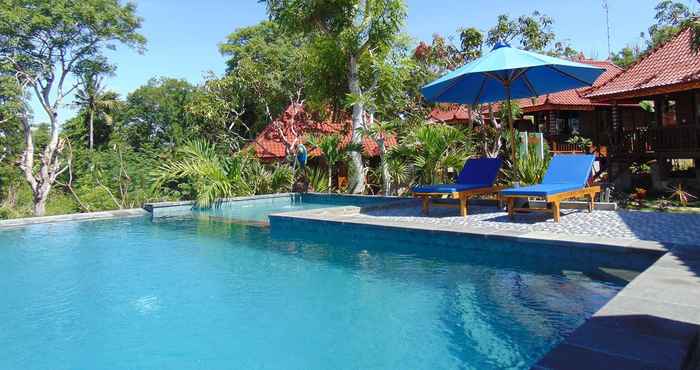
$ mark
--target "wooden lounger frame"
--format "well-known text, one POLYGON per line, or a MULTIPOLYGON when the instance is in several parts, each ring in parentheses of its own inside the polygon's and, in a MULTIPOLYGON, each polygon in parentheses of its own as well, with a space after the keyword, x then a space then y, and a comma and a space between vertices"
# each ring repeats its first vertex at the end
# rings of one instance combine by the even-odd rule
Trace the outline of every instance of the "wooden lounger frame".
POLYGON ((477 195, 496 194, 497 198, 500 202, 499 192, 505 188, 504 186, 491 186, 493 187, 480 188, 448 193, 446 192, 413 192, 412 195, 417 198, 422 198, 422 211, 424 215, 428 215, 431 202, 432 199, 459 199, 459 205, 443 203, 434 203, 433 206, 450 207, 458 207, 460 210, 460 215, 464 217, 468 216, 468 203, 470 198, 477 195))
POLYGON ((553 213, 554 222, 560 222, 560 203, 565 200, 573 199, 583 197, 588 197, 588 208, 589 212, 593 212, 595 195, 601 191, 600 186, 591 186, 571 191, 558 193, 544 197, 540 197, 524 195, 507 195, 501 194, 501 197, 507 201, 508 215, 512 218, 514 217, 514 213, 518 211, 544 211, 553 213), (552 206, 545 208, 514 208, 514 202, 516 198, 544 198, 547 204, 552 206))

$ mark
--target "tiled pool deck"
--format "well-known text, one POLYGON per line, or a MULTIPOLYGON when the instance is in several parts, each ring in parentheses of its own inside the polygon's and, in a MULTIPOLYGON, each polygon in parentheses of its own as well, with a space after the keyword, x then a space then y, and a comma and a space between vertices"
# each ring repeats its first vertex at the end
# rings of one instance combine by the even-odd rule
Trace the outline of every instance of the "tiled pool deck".
POLYGON ((580 211, 564 211, 561 223, 554 223, 542 213, 520 214, 513 220, 496 207, 474 206, 470 208, 471 215, 465 218, 457 216, 455 209, 431 207, 431 217, 422 216, 420 203, 408 201, 397 207, 363 209, 359 207, 346 207, 285 213, 271 216, 271 225, 288 226, 298 229, 304 226, 321 230, 329 223, 377 228, 423 230, 433 234, 437 240, 446 234, 467 234, 477 237, 514 239, 523 242, 545 243, 588 249, 604 249, 624 253, 651 253, 659 257, 655 263, 637 277, 590 319, 535 365, 535 369, 700 369, 700 347, 698 343, 700 330, 700 215, 625 211, 598 211, 591 213, 580 211))

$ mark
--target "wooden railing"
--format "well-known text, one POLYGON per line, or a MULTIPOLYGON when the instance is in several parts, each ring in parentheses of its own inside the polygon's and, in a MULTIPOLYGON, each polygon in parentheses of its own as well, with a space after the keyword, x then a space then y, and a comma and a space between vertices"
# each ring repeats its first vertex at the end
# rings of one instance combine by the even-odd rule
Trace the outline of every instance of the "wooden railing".
POLYGON ((550 152, 555 153, 582 153, 583 151, 577 146, 573 144, 552 139, 547 140, 550 150, 550 152))
POLYGON ((657 152, 698 151, 698 129, 694 126, 676 126, 678 127, 655 128, 649 129, 649 141, 653 150, 657 152))
POLYGON ((660 153, 667 153, 672 152, 682 156, 683 153, 700 152, 700 142, 699 138, 700 130, 694 126, 678 126, 676 127, 650 128, 639 128, 621 133, 616 146, 616 152, 620 154, 643 154, 659 152, 660 153))

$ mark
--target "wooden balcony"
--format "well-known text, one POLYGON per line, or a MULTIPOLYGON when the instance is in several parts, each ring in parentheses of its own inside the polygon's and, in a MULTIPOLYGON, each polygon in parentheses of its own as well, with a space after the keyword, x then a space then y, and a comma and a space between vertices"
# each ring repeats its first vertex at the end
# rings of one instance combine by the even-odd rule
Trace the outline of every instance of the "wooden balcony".
POLYGON ((627 155, 654 155, 666 157, 687 158, 694 158, 700 156, 700 129, 695 126, 677 126, 675 127, 651 128, 637 128, 633 130, 623 132, 620 137, 616 146, 616 155, 624 156, 627 155))

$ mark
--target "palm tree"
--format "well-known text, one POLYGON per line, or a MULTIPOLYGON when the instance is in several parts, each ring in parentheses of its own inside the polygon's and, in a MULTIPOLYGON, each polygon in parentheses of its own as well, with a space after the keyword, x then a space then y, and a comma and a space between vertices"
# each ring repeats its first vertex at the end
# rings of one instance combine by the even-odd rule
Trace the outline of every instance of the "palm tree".
POLYGON ((380 123, 374 120, 374 114, 370 114, 368 124, 360 130, 361 134, 372 139, 377 143, 380 160, 380 167, 382 180, 382 184, 384 195, 390 195, 391 191, 391 183, 392 177, 390 171, 389 163, 387 159, 387 151, 386 140, 389 135, 392 135, 398 126, 396 121, 380 123))
POLYGON ((294 175, 290 166, 284 165, 278 165, 270 169, 257 160, 250 151, 239 151, 230 156, 221 154, 214 144, 200 140, 186 142, 178 151, 179 159, 162 164, 153 174, 155 181, 153 185, 154 191, 163 188, 171 182, 190 182, 195 192, 196 201, 199 206, 207 207, 213 204, 218 204, 219 200, 236 196, 261 194, 290 190, 294 175))
POLYGON ((318 148, 321 152, 327 164, 328 188, 328 192, 330 193, 332 189, 332 181, 333 167, 347 156, 347 152, 346 148, 341 148, 342 138, 339 134, 331 134, 318 137, 311 137, 306 140, 311 145, 318 148))
POLYGON ((104 74, 98 71, 90 70, 82 74, 80 78, 80 87, 76 92, 74 105, 80 109, 84 110, 87 114, 89 136, 89 148, 91 151, 94 147, 94 123, 96 118, 104 120, 107 124, 111 123, 112 119, 110 112, 118 102, 118 95, 110 92, 105 92, 103 84, 104 74))
POLYGON ((427 184, 447 181, 446 175, 449 168, 460 170, 466 160, 475 153, 470 132, 466 130, 462 130, 445 124, 430 124, 426 123, 415 127, 408 132, 399 145, 391 150, 390 157, 395 158, 404 158, 412 164, 415 170, 416 178, 420 183, 427 184))

